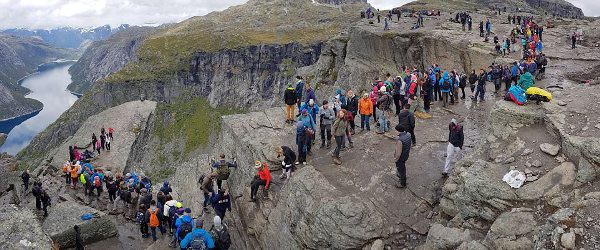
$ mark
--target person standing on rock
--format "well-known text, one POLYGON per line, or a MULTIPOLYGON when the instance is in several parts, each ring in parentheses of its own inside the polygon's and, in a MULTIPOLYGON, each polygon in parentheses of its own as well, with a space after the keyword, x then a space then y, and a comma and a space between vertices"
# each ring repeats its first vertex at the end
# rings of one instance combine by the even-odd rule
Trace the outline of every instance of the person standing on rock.
POLYGON ((222 189, 222 183, 223 181, 227 181, 230 175, 230 168, 236 168, 236 170, 238 166, 235 160, 235 159, 231 162, 226 161, 225 159, 225 155, 224 154, 220 154, 219 159, 220 160, 212 164, 213 169, 217 175, 216 177, 216 181, 218 189, 222 189))
POLYGON ((210 198, 211 196, 214 191, 213 185, 213 181, 216 177, 218 173, 212 172, 211 173, 202 175, 199 181, 201 183, 201 187, 200 187, 203 192, 204 196, 203 208, 205 212, 209 212, 208 207, 209 202, 210 204, 210 198))
POLYGON ((414 113, 410 112, 410 104, 405 104, 403 109, 400 113, 398 117, 398 121, 399 121, 398 125, 400 125, 405 129, 403 130, 407 132, 410 134, 412 143, 416 145, 416 137, 414 132, 415 124, 415 118, 414 113))
POLYGON ((306 145, 306 154, 309 155, 311 154, 312 145, 314 141, 315 137, 315 133, 317 128, 315 123, 316 119, 316 115, 318 114, 319 110, 317 105, 312 102, 308 102, 310 107, 310 103, 313 103, 313 107, 309 110, 310 109, 304 109, 302 110, 302 114, 299 118, 299 121, 303 122, 303 124, 306 128, 307 137, 306 140, 307 140, 306 145), (312 110, 312 114, 310 110, 312 110))
POLYGON ((231 240, 229 231, 227 226, 222 220, 219 216, 215 216, 210 231, 213 238, 215 242, 216 248, 214 249, 219 250, 227 250, 230 248, 231 244, 231 240))
POLYGON ((47 209, 50 205, 51 207, 51 199, 46 190, 42 190, 40 197, 42 205, 42 209, 44 212, 44 217, 47 217, 48 215, 48 211, 47 209))
POLYGON ((446 158, 444 169, 442 173, 443 176, 447 176, 452 169, 451 163, 455 156, 462 149, 464 141, 464 134, 462 126, 454 119, 452 119, 449 125, 449 135, 446 158))
POLYGON ((292 85, 291 83, 290 83, 284 92, 284 102, 286 105, 286 123, 291 124, 292 124, 294 120, 295 106, 297 103, 296 95, 296 91, 292 85))
POLYGON ((30 177, 29 170, 24 170, 22 174, 21 177, 23 184, 22 184, 24 187, 24 191, 22 192, 26 193, 27 191, 28 190, 30 177))
POLYGON ((471 92, 471 98, 474 98, 476 86, 477 85, 478 75, 477 75, 475 70, 473 69, 468 79, 469 85, 471 92))
POLYGON ((101 149, 104 150, 105 150, 106 136, 103 132, 100 136, 101 149))
POLYGON ((260 186, 264 186, 264 191, 266 192, 272 179, 272 177, 267 164, 266 162, 262 163, 260 161, 256 161, 254 166, 257 171, 258 171, 253 180, 251 184, 251 194, 250 192, 251 198, 250 202, 256 202, 257 200, 256 196, 257 192, 260 187, 260 186))
POLYGON ((336 143, 336 147, 333 154, 333 159, 334 163, 339 165, 342 163, 340 159, 340 152, 345 139, 344 138, 346 131, 347 124, 345 110, 340 110, 337 115, 337 117, 332 127, 335 138, 336 143))
POLYGON ((485 84, 487 79, 487 75, 484 69, 480 69, 480 73, 478 77, 477 89, 473 99, 475 101, 477 101, 478 96, 480 99, 480 101, 484 101, 485 91, 485 84))
POLYGON ((43 190, 41 184, 41 183, 36 181, 36 182, 33 183, 32 194, 35 198, 36 202, 36 208, 39 210, 43 209, 42 208, 42 204, 41 195, 43 190))
POLYGON ((397 172, 397 176, 399 177, 399 183, 395 185, 398 188, 406 188, 407 184, 406 179, 406 162, 409 157, 411 146, 411 137, 410 133, 406 132, 404 127, 399 124, 394 128, 399 132, 399 137, 396 143, 395 151, 394 156, 397 172))
POLYGON ((106 150, 109 151, 111 150, 111 144, 112 138, 111 140, 110 136, 106 136, 105 139, 106 143, 105 141, 106 145, 106 150))
POLYGON ((211 198, 211 202, 215 211, 216 215, 220 217, 222 219, 224 219, 227 210, 231 211, 231 204, 230 197, 229 193, 227 189, 221 189, 211 198))
POLYGON ((294 169, 295 168, 294 164, 296 160, 296 155, 294 151, 288 147, 286 146, 281 146, 276 149, 277 158, 280 159, 283 155, 282 168, 282 173, 280 177, 280 179, 284 179, 285 178, 289 180, 290 176, 291 178, 291 173, 294 169))
POLYGON ((391 97, 389 95, 385 86, 384 86, 380 88, 379 93, 379 98, 377 99, 376 106, 376 111, 379 124, 379 129, 377 133, 379 134, 383 134, 389 131, 387 114, 386 114, 390 109, 390 108, 392 101, 391 97))
POLYGON ((305 122, 301 121, 298 121, 296 127, 296 144, 298 148, 298 160, 295 165, 304 164, 306 163, 306 158, 308 143, 310 142, 308 138, 309 136, 306 131, 308 127, 306 126, 305 122))
POLYGON ((333 110, 331 109, 327 100, 323 100, 323 106, 319 115, 320 125, 320 133, 321 143, 322 141, 320 148, 324 148, 325 147, 330 148, 332 135, 331 134, 331 125, 332 125, 335 118, 335 114, 333 110))
POLYGON ((302 99, 304 91, 305 85, 305 84, 301 76, 296 76, 297 81, 295 89, 295 94, 296 102, 298 109, 299 112, 297 116, 299 116, 301 111, 302 99))
POLYGON ((575 32, 573 32, 572 36, 571 34, 571 39, 572 49, 575 49, 576 47, 577 36, 575 32))
MULTIPOLYGON (((347 111, 351 112, 353 118, 358 115, 358 98, 351 89, 347 93, 347 103, 346 107, 345 107, 347 111)), ((356 125, 355 124, 354 119, 352 119, 349 125, 353 135, 355 130, 356 125)))
POLYGON ((146 212, 145 221, 148 225, 149 226, 153 241, 157 241, 156 230, 159 226, 161 231, 164 235, 164 230, 161 225, 160 220, 161 222, 160 216, 163 216, 159 213, 159 209, 156 206, 156 202, 155 200, 151 200, 150 207, 146 212))
POLYGON ((95 151, 96 149, 96 144, 98 140, 95 134, 95 133, 92 134, 92 138, 91 145, 93 150, 91 151, 95 151))
POLYGON ((373 105, 368 93, 364 93, 362 98, 360 100, 358 105, 358 109, 361 117, 361 132, 364 131, 364 130, 366 126, 367 131, 370 131, 370 116, 372 115, 373 109, 373 105))
POLYGON ((444 71, 443 76, 440 80, 439 82, 440 88, 440 90, 442 94, 443 103, 443 107, 447 107, 449 102, 450 96, 452 92, 453 88, 453 78, 449 75, 448 71, 444 71))
POLYGON ((65 177, 65 183, 68 185, 70 185, 71 179, 70 175, 71 167, 71 162, 68 161, 67 160, 63 166, 63 173, 65 177))
POLYGON ((78 181, 79 171, 81 167, 79 162, 78 160, 74 166, 73 165, 70 172, 71 182, 71 187, 75 190, 77 185, 76 185, 78 181))
POLYGON ((165 181, 164 180, 163 185, 160 189, 160 190, 165 196, 170 194, 172 191, 172 189, 169 183, 169 181, 165 181))
POLYGON ((108 138, 112 139, 110 140, 112 141, 114 140, 113 136, 114 132, 114 129, 111 127, 109 127, 108 130, 108 138))
POLYGON ((215 249, 215 243, 212 237, 208 232, 203 229, 203 222, 201 218, 198 218, 195 222, 195 227, 192 232, 187 234, 184 239, 180 243, 180 249, 184 250, 185 249, 215 249))
POLYGON ((480 37, 484 37, 484 24, 482 20, 479 25, 480 35, 480 37))

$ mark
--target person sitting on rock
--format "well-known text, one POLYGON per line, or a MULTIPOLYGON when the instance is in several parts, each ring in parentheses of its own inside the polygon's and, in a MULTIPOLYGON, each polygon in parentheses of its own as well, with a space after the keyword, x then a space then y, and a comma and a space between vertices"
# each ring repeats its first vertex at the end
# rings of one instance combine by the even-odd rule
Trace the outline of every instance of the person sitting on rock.
POLYGON ((289 179, 294 168, 294 164, 296 160, 296 153, 290 148, 286 146, 281 146, 276 149, 277 158, 280 159, 283 155, 282 168, 282 173, 280 177, 280 179, 285 179, 283 178, 289 179))
POLYGON ((266 192, 272 179, 268 166, 267 162, 261 163, 260 161, 256 161, 255 164, 255 169, 258 171, 253 180, 251 184, 251 199, 252 203, 257 201, 256 196, 258 190, 260 186, 264 186, 264 191, 266 192))

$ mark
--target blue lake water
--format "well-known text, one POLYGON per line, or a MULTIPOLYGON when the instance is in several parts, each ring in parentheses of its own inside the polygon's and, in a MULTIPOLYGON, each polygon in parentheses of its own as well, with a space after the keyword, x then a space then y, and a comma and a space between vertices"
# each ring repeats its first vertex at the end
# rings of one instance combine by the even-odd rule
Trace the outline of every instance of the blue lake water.
POLYGON ((73 63, 65 63, 39 72, 28 77, 22 81, 22 85, 32 91, 26 97, 35 99, 43 103, 44 107, 39 113, 19 117, 8 121, 0 122, 0 130, 4 133, 8 132, 8 137, 4 145, 0 148, 0 152, 5 152, 14 155, 29 144, 34 137, 52 123, 66 110, 73 105, 78 98, 69 92, 66 88, 71 82, 71 77, 68 70, 73 63))

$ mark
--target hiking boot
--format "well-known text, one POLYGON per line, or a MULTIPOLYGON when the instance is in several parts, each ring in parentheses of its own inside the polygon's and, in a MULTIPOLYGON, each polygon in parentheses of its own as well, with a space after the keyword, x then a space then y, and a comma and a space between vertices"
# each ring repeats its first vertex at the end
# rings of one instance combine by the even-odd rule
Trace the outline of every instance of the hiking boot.
POLYGON ((331 147, 331 143, 329 140, 326 145, 326 149, 330 149, 331 147))
POLYGON ((326 145, 324 141, 323 141, 320 147, 321 149, 325 147, 325 145, 326 145))
POLYGON ((336 157, 335 158, 334 156, 333 161, 336 165, 341 165, 342 163, 340 159, 336 157))
POLYGON ((208 213, 206 214, 210 213, 209 209, 206 207, 203 208, 203 209, 205 213, 208 213))
POLYGON ((353 143, 351 141, 349 144, 349 148, 353 148, 353 143))
POLYGON ((399 183, 398 183, 394 185, 396 186, 394 187, 401 189, 403 189, 407 187, 406 185, 403 185, 399 183))

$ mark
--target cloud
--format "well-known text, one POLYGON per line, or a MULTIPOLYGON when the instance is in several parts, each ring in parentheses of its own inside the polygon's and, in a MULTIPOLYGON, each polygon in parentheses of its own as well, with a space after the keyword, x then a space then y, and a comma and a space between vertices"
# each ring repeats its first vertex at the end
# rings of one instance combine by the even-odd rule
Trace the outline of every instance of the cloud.
MULTIPOLYGON (((233 5, 242 4, 248 0, 0 0, 0 29, 11 28, 50 28, 66 26, 77 27, 94 27, 109 24, 114 26, 125 23, 134 25, 155 24, 178 22, 193 16, 205 15, 210 12, 221 10, 233 5)), ((587 16, 600 16, 600 0, 568 0, 582 9, 587 16)), ((380 9, 390 9, 410 2, 410 0, 368 0, 372 5, 380 9)))

